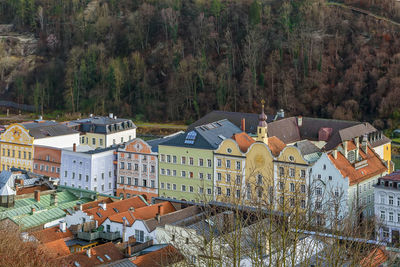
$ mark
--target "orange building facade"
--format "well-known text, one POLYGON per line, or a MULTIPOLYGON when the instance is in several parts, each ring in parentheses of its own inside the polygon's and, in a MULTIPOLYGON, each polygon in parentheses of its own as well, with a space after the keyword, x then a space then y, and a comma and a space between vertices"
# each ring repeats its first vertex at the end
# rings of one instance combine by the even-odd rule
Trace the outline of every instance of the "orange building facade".
POLYGON ((148 142, 146 142, 141 139, 137 138, 128 142, 122 147, 118 149, 117 186, 116 195, 125 198, 129 198, 136 195, 142 195, 146 200, 150 201, 152 197, 158 197, 158 166, 157 145, 154 145, 154 149, 148 142))
POLYGON ((42 146, 34 146, 33 172, 39 174, 44 175, 49 177, 58 178, 60 177, 61 153, 61 149, 52 147, 42 146))

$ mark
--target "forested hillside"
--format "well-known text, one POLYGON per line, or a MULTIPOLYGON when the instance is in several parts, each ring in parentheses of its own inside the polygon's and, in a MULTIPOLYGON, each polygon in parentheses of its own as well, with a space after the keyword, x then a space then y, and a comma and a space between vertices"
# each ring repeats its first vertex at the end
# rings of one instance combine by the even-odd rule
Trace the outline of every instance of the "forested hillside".
MULTIPOLYGON (((269 114, 282 107, 287 114, 344 119, 369 120, 378 128, 396 127, 400 117, 400 26, 318 0, 275 1, 257 0, 11 0, 0 0, 0 24, 14 24, 18 32, 33 32, 38 40, 38 45, 34 67, 21 69, 5 81, 12 70, 11 57, 5 44, 0 45, 0 96, 23 103, 36 105, 38 111, 62 110, 68 112, 102 113, 113 112, 117 114, 157 121, 172 120, 193 120, 213 109, 236 111, 259 112, 259 99, 266 99, 269 114)), ((346 5, 361 7, 399 22, 400 9, 393 0, 342 1, 346 5)))

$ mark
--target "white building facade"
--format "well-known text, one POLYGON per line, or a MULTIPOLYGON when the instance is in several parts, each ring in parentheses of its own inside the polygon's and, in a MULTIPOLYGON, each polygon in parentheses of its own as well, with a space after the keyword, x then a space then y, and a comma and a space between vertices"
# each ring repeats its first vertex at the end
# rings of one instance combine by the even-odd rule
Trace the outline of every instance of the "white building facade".
POLYGON ((117 148, 112 148, 91 150, 85 146, 78 146, 75 150, 70 148, 68 149, 63 149, 61 157, 61 163, 60 184, 62 185, 80 188, 88 190, 91 190, 110 195, 114 195, 115 185, 115 168, 114 161, 116 156, 114 153, 117 148))
POLYGON ((400 243, 400 172, 398 171, 384 177, 380 178, 374 186, 375 203, 375 213, 378 221, 376 230, 377 232, 377 238, 378 240, 391 243, 396 244, 400 243))

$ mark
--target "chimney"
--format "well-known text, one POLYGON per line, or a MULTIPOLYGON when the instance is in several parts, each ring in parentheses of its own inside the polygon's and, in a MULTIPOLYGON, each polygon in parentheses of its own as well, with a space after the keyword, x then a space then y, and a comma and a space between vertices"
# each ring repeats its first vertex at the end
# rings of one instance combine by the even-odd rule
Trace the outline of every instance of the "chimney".
POLYGON ((363 150, 366 155, 367 153, 367 143, 368 135, 366 134, 364 134, 362 142, 362 150, 363 150))
POLYGON ((302 116, 298 116, 297 121, 298 127, 302 127, 302 116))
POLYGON ((106 203, 105 202, 101 202, 100 204, 99 202, 99 206, 104 210, 106 210, 106 203))
POLYGON ((156 219, 159 224, 161 221, 161 216, 158 212, 156 215, 156 219))
POLYGON ((31 215, 32 215, 36 212, 36 208, 32 207, 31 208, 31 215))
POLYGON ((337 159, 337 149, 333 150, 333 155, 334 159, 337 159))
POLYGON ((360 143, 359 144, 359 139, 358 135, 355 139, 356 149, 355 162, 357 162, 359 157, 359 149, 360 143))
POLYGON ((80 209, 82 211, 83 210, 83 206, 82 203, 77 203, 77 207, 79 211, 80 209))
POLYGON ((34 197, 36 202, 40 202, 40 190, 35 190, 34 193, 34 197))
POLYGON ((113 119, 113 113, 109 113, 109 118, 113 119))
POLYGON ((241 129, 244 133, 246 129, 245 126, 245 118, 242 118, 241 123, 241 129))
POLYGON ((59 227, 62 232, 66 232, 67 227, 66 226, 66 222, 62 221, 61 223, 60 221, 59 227))
POLYGON ((73 143, 73 152, 76 152, 76 143, 73 143))
POLYGON ((348 143, 347 142, 349 141, 345 141, 343 142, 344 150, 344 155, 347 160, 348 152, 348 143))
POLYGON ((57 192, 53 192, 52 194, 51 192, 50 199, 50 204, 51 206, 55 206, 58 205, 58 197, 56 193, 57 192))
POLYGON ((90 258, 91 258, 91 248, 88 248, 86 251, 86 255, 90 258))

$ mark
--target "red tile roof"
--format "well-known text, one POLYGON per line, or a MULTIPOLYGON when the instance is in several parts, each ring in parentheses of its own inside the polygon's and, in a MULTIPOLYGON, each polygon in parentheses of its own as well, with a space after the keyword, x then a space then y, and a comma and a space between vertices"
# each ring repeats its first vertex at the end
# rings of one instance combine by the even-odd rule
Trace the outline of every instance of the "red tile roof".
POLYGON ((400 171, 397 171, 393 172, 385 176, 381 177, 381 180, 396 181, 400 181, 400 171))
POLYGON ((115 214, 127 211, 131 208, 137 209, 148 205, 143 199, 138 196, 135 196, 135 197, 106 204, 106 210, 104 210, 99 206, 89 209, 85 211, 88 215, 93 215, 93 219, 97 221, 98 221, 98 225, 100 225, 109 217, 115 214), (100 214, 101 216, 98 215, 100 214))
POLYGON ((366 257, 361 260, 360 265, 363 267, 377 267, 386 262, 388 258, 383 247, 381 248, 376 248, 369 253, 366 257))
POLYGON ((72 232, 68 229, 67 228, 66 232, 62 232, 59 228, 59 226, 54 226, 56 227, 52 227, 37 231, 31 233, 31 235, 35 237, 38 241, 44 244, 58 240, 62 240, 68 238, 72 238, 73 236, 72 232))
POLYGON ((111 203, 114 201, 109 197, 101 200, 92 201, 84 204, 82 204, 82 210, 86 210, 89 209, 96 207, 98 207, 99 203, 111 203))
POLYGON ((361 148, 360 148, 359 152, 362 159, 367 161, 368 165, 364 167, 357 169, 345 157, 341 152, 337 152, 337 159, 334 158, 332 153, 329 154, 329 158, 344 177, 348 177, 350 185, 353 185, 367 179, 377 175, 382 174, 387 170, 387 168, 377 154, 368 146, 367 151, 367 155, 365 154, 361 148))
POLYGON ((233 134, 232 139, 235 140, 238 145, 240 149, 243 153, 246 153, 249 147, 255 142, 253 138, 250 137, 247 133, 243 132, 241 133, 233 134))
POLYGON ((75 263, 76 262, 82 267, 89 267, 104 264, 110 263, 115 261, 123 259, 124 257, 123 253, 111 242, 104 244, 94 247, 90 249, 91 257, 87 257, 86 251, 79 252, 62 257, 58 258, 54 261, 54 265, 59 266, 76 266, 75 263), (102 261, 99 259, 101 257, 102 261))
POLYGON ((158 207, 160 206, 161 215, 163 215, 176 211, 176 210, 173 205, 169 202, 163 202, 157 204, 136 209, 133 211, 127 211, 115 214, 109 217, 110 220, 116 222, 123 223, 123 216, 124 218, 125 216, 129 223, 129 225, 132 225, 136 219, 146 220, 152 218, 154 218, 158 212, 158 207))
POLYGON ((56 258, 68 255, 70 254, 70 251, 63 239, 59 239, 43 244, 42 247, 47 253, 51 258, 56 258))
POLYGON ((133 263, 139 267, 158 267, 172 265, 172 264, 180 262, 184 260, 184 257, 180 254, 178 250, 173 247, 172 245, 169 245, 165 247, 156 251, 154 251, 144 255, 132 258, 131 261, 133 263))
POLYGON ((274 136, 268 138, 268 147, 269 147, 271 151, 274 156, 278 156, 282 150, 286 147, 285 143, 282 142, 278 137, 274 136))
POLYGON ((44 191, 50 190, 50 188, 46 185, 39 185, 41 186, 37 186, 25 187, 17 190, 17 195, 21 195, 25 194, 34 193, 35 190, 44 191))

